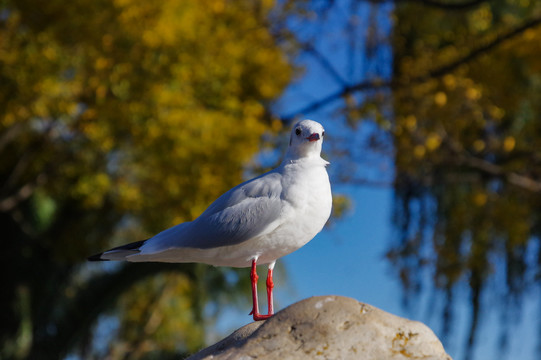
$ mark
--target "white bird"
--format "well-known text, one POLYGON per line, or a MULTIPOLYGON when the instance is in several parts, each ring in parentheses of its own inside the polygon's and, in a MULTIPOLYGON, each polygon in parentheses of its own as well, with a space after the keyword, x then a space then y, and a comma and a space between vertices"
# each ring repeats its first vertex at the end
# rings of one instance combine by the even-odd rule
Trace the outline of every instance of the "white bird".
POLYGON ((163 231, 151 238, 111 249, 88 258, 92 261, 111 260, 126 260, 132 262, 204 263, 216 266, 251 267, 251 277, 253 306, 251 314, 256 321, 266 319, 274 313, 272 292, 273 286, 272 273, 276 260, 302 247, 321 231, 330 216, 332 204, 331 189, 326 167, 329 163, 320 157, 325 130, 320 123, 310 120, 303 120, 293 126, 288 149, 284 159, 278 167, 260 176, 234 187, 218 198, 196 220, 179 224, 163 231), (264 315, 258 312, 256 264, 268 264, 267 286, 268 314, 264 315))

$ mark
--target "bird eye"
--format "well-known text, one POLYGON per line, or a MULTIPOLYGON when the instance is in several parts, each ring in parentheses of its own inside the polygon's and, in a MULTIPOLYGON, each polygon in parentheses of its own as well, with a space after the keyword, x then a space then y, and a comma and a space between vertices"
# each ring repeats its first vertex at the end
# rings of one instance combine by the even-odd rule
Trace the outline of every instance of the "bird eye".
POLYGON ((298 128, 295 130, 295 133, 298 137, 301 133, 301 130, 302 129, 298 128))

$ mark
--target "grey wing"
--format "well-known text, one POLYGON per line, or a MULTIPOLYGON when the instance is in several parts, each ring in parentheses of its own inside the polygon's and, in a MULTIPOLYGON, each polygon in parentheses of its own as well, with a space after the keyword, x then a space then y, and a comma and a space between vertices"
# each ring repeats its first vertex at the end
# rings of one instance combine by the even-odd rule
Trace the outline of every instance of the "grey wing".
POLYGON ((282 194, 281 175, 274 172, 270 172, 241 184, 222 195, 203 212, 200 217, 190 223, 184 223, 165 232, 160 247, 187 247, 205 249, 238 244, 271 230, 279 225, 282 208, 281 192, 282 194))

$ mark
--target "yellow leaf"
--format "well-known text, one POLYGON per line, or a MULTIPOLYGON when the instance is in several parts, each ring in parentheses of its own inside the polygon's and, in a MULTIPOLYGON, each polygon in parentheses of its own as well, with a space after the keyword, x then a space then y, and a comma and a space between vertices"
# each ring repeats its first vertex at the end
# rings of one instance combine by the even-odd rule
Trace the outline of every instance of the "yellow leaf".
POLYGON ((480 139, 478 139, 474 141, 473 146, 474 150, 478 152, 480 152, 484 150, 486 145, 484 141, 480 139))
POLYGON ((425 144, 428 151, 433 151, 439 147, 441 143, 442 139, 441 139, 440 135, 439 135, 435 133, 431 133, 427 138, 425 144))
POLYGON ((515 148, 516 142, 515 138, 512 136, 508 136, 504 139, 503 146, 504 151, 509 152, 510 152, 515 148))
POLYGON ((107 59, 103 57, 99 57, 96 61, 94 67, 95 65, 96 70, 102 70, 110 66, 110 61, 107 59))
POLYGON ((408 115, 405 119, 404 123, 405 123, 406 128, 409 130, 413 130, 415 129, 417 124, 417 120, 415 116, 413 115, 408 115))
POLYGON ((476 192, 473 196, 473 202, 475 205, 480 207, 485 205, 488 199, 488 197, 486 193, 482 192, 476 192))
POLYGON ((439 91, 441 92, 437 92, 434 97, 435 104, 441 107, 445 105, 447 102, 447 95, 443 92, 439 91))
POLYGON ((469 87, 466 91, 466 97, 471 100, 478 100, 481 96, 481 92, 480 90, 473 87, 469 87))
POLYGON ((413 153, 415 157, 419 159, 423 158, 426 152, 426 148, 422 145, 417 145, 414 147, 414 151, 413 153))
POLYGON ((455 76, 451 74, 448 74, 443 77, 443 82, 446 87, 450 90, 454 90, 456 87, 456 80, 455 76))

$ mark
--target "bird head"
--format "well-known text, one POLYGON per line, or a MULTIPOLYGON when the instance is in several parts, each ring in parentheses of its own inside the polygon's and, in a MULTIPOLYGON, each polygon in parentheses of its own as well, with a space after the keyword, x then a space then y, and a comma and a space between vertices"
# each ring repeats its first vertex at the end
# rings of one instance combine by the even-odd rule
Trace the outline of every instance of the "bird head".
POLYGON ((289 141, 288 157, 291 159, 296 159, 306 157, 319 157, 321 152, 322 144, 325 131, 322 125, 315 121, 309 120, 302 120, 294 125, 291 132, 290 143, 289 141))

